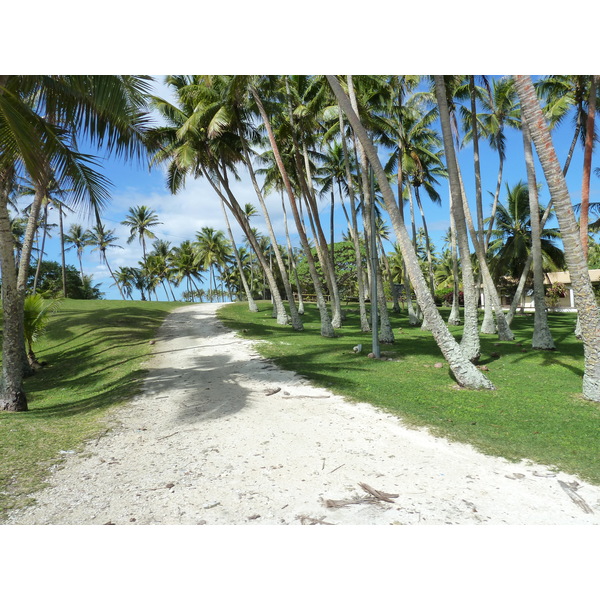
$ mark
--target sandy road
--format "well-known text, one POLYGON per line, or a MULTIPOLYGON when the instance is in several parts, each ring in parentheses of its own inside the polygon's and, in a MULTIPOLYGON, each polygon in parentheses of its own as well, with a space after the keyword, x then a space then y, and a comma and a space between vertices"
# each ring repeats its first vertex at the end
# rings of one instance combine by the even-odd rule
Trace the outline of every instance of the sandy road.
POLYGON ((158 333, 142 394, 113 414, 109 431, 66 460, 50 477, 48 487, 35 495, 36 505, 11 514, 6 524, 229 524, 422 524, 600 524, 600 488, 536 464, 516 464, 480 454, 467 445, 452 443, 403 426, 400 420, 367 405, 349 403, 323 389, 313 387, 296 374, 279 369, 256 353, 252 345, 221 325, 214 315, 218 305, 202 304, 183 307, 170 314, 158 333), (370 497, 358 483, 395 496, 392 502, 362 500, 370 497), (572 485, 572 489, 593 512, 587 514, 560 482, 572 485), (326 507, 326 500, 357 502, 338 508, 326 507))

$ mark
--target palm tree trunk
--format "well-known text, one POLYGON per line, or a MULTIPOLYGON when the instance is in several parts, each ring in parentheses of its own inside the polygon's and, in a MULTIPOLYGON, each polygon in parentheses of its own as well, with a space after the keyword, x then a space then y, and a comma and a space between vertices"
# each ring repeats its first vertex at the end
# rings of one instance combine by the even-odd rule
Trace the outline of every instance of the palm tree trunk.
POLYGON ((115 282, 122 298, 124 300, 126 300, 125 296, 119 283, 117 279, 111 269, 106 257, 106 253, 105 250, 101 250, 103 261, 106 265, 112 278, 115 282))
POLYGON ((580 234, 582 246, 586 260, 588 255, 588 239, 590 184, 592 157, 595 135, 596 90, 597 76, 591 76, 591 80, 586 128, 586 135, 584 153, 583 172, 580 215, 580 234))
POLYGON ((43 231, 42 236, 42 241, 39 255, 36 268, 33 285, 33 293, 35 293, 37 289, 37 285, 39 277, 41 270, 41 265, 43 260, 45 248, 45 243, 47 235, 48 218, 48 202, 45 203, 44 209, 44 213, 42 227, 43 231))
MULTIPOLYGON (((61 250, 61 263, 62 275, 63 297, 67 298, 66 273, 65 248, 63 226, 63 221, 62 204, 60 203, 58 204, 59 216, 59 230, 61 250)), ((82 281, 83 284, 83 278, 82 281)))
MULTIPOLYGON (((365 235, 365 248, 367 252, 367 263, 371 276, 371 285, 375 284, 377 292, 377 304, 379 315, 380 330, 378 336, 381 343, 393 344, 395 340, 389 317, 381 273, 379 268, 372 267, 377 263, 376 256, 371 256, 372 252, 376 252, 376 247, 373 243, 376 239, 376 234, 371 217, 375 202, 374 189, 369 181, 368 159, 361 142, 357 139, 355 146, 358 152, 360 168, 360 174, 364 200, 362 213, 363 219, 363 228, 365 235)), ((358 107, 351 76, 348 76, 349 97, 353 110, 358 114, 358 107)))
POLYGON ((451 249, 453 276, 453 298, 451 311, 448 320, 448 324, 451 325, 457 326, 461 324, 460 312, 460 299, 459 295, 460 291, 458 261, 458 252, 453 213, 452 204, 454 201, 450 188, 449 192, 450 206, 451 249))
POLYGON ((475 230, 466 198, 460 177, 460 172, 457 168, 463 196, 463 207, 465 218, 478 259, 486 296, 492 306, 496 319, 498 331, 498 336, 501 341, 510 341, 514 340, 514 335, 510 329, 503 311, 498 293, 492 279, 483 249, 475 230))
POLYGON ((258 312, 258 308, 255 301, 252 296, 248 283, 244 274, 241 261, 233 235, 223 200, 220 198, 223 213, 225 220, 228 233, 231 242, 232 248, 242 283, 248 302, 248 307, 250 312, 258 312))
MULTIPOLYGON (((414 204, 410 186, 407 187, 409 198, 409 210, 411 218, 412 244, 416 255, 417 253, 417 240, 416 225, 414 209, 414 204)), ((420 308, 417 303, 417 310, 415 311, 413 307, 412 299, 411 297, 409 304, 409 323, 412 325, 418 325, 422 320, 420 312, 420 308)))
POLYGON ((534 318, 534 329, 532 343, 533 349, 550 350, 556 349, 548 324, 544 285, 544 275, 542 265, 541 232, 539 214, 538 191, 530 134, 526 123, 522 123, 522 131, 528 183, 532 248, 531 253, 533 264, 534 296, 535 313, 534 318))
POLYGON ((0 267, 2 275, 2 302, 3 324, 2 347, 2 375, 0 384, 0 410, 14 412, 27 410, 27 400, 23 387, 24 364, 23 357, 26 353, 24 339, 23 316, 24 291, 18 287, 15 260, 13 248, 13 238, 10 225, 10 218, 7 205, 8 196, 7 191, 8 183, 4 178, 8 179, 5 173, 0 173, 0 267))
POLYGON ((358 292, 359 308, 361 327, 361 332, 369 332, 370 328, 369 321, 367 317, 366 309, 364 285, 364 276, 358 229, 355 198, 354 195, 354 186, 352 174, 350 168, 349 156, 346 138, 344 134, 343 115, 341 108, 339 109, 339 118, 345 169, 348 182, 349 199, 350 203, 352 230, 352 240, 354 245, 358 292))
POLYGON ((280 251, 267 207, 262 193, 256 179, 245 141, 240 134, 247 168, 263 213, 271 241, 271 245, 275 254, 277 265, 279 269, 289 305, 292 328, 297 331, 302 331, 304 327, 298 311, 284 261, 280 251))
POLYGON ((269 119, 261 100, 255 89, 251 88, 251 92, 253 97, 256 102, 263 121, 267 130, 268 137, 281 175, 287 192, 290 205, 305 255, 317 298, 317 303, 321 319, 321 335, 324 337, 335 337, 335 334, 326 304, 316 268, 305 231, 300 218, 296 201, 288 175, 280 155, 278 147, 270 123, 269 119))
POLYGON ((378 157, 377 150, 372 144, 365 130, 340 85, 334 76, 326 76, 337 99, 347 116, 366 153, 373 168, 389 214, 403 255, 405 259, 408 271, 420 304, 432 329, 432 333, 440 349, 448 361, 451 370, 459 384, 466 387, 476 389, 494 389, 493 384, 466 358, 461 349, 443 321, 428 290, 427 284, 420 270, 419 265, 394 197, 378 157))
POLYGON ((288 325, 288 316, 273 274, 250 226, 249 222, 230 188, 227 178, 217 168, 215 171, 219 180, 220 185, 214 182, 213 178, 209 176, 205 168, 202 166, 202 172, 217 194, 222 200, 230 211, 242 229, 255 254, 270 285, 273 301, 277 311, 277 323, 281 325, 288 325), (226 199, 221 190, 222 185, 227 195, 226 199))
POLYGON ((566 261, 568 266, 576 305, 580 321, 584 352, 583 394, 585 398, 600 402, 600 310, 596 302, 579 234, 579 230, 573 211, 566 183, 558 162, 550 134, 545 121, 530 76, 515 76, 515 85, 521 104, 522 117, 528 126, 550 190, 561 232, 566 261))
POLYGON ((461 346, 467 358, 471 361, 478 361, 480 354, 480 344, 478 322, 477 300, 466 225, 462 192, 458 170, 458 165, 454 150, 450 121, 450 117, 447 105, 445 86, 443 76, 435 76, 435 90, 439 109, 446 156, 447 168, 453 197, 456 201, 452 204, 463 275, 464 313, 464 326, 461 346))

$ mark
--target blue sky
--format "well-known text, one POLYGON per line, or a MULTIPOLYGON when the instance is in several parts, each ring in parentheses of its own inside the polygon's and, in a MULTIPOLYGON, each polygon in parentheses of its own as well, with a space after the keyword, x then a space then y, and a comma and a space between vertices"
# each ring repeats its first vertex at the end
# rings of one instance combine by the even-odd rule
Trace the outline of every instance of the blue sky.
MULTIPOLYGON (((123 266, 135 266, 142 257, 140 243, 136 240, 128 245, 129 229, 121 224, 130 206, 146 205, 156 212, 161 223, 154 231, 158 238, 167 240, 175 247, 186 239, 195 239, 196 232, 205 226, 225 230, 221 206, 215 193, 206 181, 189 179, 184 190, 175 197, 166 190, 163 168, 157 167, 150 171, 146 166, 107 159, 104 164, 104 172, 113 184, 110 203, 102 215, 108 229, 113 229, 121 247, 107 250, 107 257, 113 270, 123 266)), ((501 198, 505 195, 505 183, 514 184, 521 179, 526 180, 521 137, 519 131, 507 130, 507 150, 501 198)), ((446 180, 441 179, 439 189, 443 204, 438 208, 427 199, 423 198, 430 233, 438 251, 443 246, 442 238, 448 227, 448 193, 446 180)), ((85 273, 93 276, 94 283, 99 284, 107 299, 118 299, 119 294, 111 279, 106 266, 101 264, 98 253, 87 250, 84 255, 83 267, 85 273)), ((490 192, 494 191, 497 178, 498 158, 484 141, 481 145, 481 157, 484 210, 488 216, 491 203, 490 192)), ((459 157, 469 203, 474 207, 474 177, 472 163, 472 145, 460 150, 459 157)), ((567 178, 568 187, 574 202, 581 196, 582 149, 578 144, 567 178)), ((564 162, 572 137, 572 124, 568 119, 552 133, 559 159, 564 162)), ((258 206, 258 201, 248 177, 244 177, 242 181, 233 184, 234 192, 242 205, 248 202, 258 206)), ((279 195, 272 195, 266 199, 277 234, 284 236, 283 216, 279 195)), ((57 230, 47 242, 47 260, 60 260, 57 230)), ((78 212, 65 217, 65 231, 73 221, 89 227, 95 225, 78 212)), ((336 239, 341 239, 342 233, 347 229, 343 213, 339 210, 336 216, 336 239)), ((591 201, 600 201, 600 179, 592 174, 591 201)), ((540 203, 547 204, 549 197, 541 169, 538 164, 538 182, 542 184, 540 203)), ((324 226, 329 220, 329 198, 324 198, 321 205, 324 226)), ((243 243, 243 235, 234 220, 230 219, 237 244, 243 243)), ((162 82, 162 76, 157 76, 157 94, 166 96, 168 92, 162 82)), ((67 263, 77 266, 77 255, 73 249, 66 254, 67 263)), ((252 224, 261 231, 266 231, 263 218, 257 215, 252 224)), ((296 231, 288 210, 288 218, 291 232, 296 231)), ((164 299, 164 292, 158 290, 159 299, 164 299)), ((422 223, 417 213, 417 227, 422 223)), ((49 221, 57 222, 57 215, 49 221)))

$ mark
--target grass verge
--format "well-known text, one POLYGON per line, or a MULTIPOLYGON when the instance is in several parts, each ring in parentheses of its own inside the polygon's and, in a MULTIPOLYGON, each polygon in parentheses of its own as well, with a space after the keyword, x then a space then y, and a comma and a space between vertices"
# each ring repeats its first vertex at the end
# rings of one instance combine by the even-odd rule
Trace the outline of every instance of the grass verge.
POLYGON ((107 427, 104 419, 112 409, 135 395, 139 390, 145 372, 141 365, 153 348, 149 343, 167 314, 181 303, 116 301, 65 300, 60 309, 53 317, 46 334, 34 347, 38 359, 49 364, 34 376, 24 381, 30 410, 22 413, 0 413, 0 522, 8 510, 24 506, 30 502, 28 495, 42 486, 50 466, 60 461, 63 452, 80 449, 85 441, 101 434, 107 427))
MULTIPOLYGON (((483 453, 504 457, 512 461, 527 459, 575 474, 594 484, 600 484, 600 405, 582 399, 583 345, 574 337, 575 314, 549 314, 549 322, 558 350, 553 352, 531 350, 533 315, 517 315, 512 323, 515 342, 499 342, 497 336, 481 335, 482 356, 480 363, 490 369, 486 373, 497 387, 497 391, 474 391, 458 389, 431 333, 409 325, 405 314, 397 315, 390 313, 396 340, 394 345, 381 345, 382 356, 393 360, 380 361, 366 358, 371 349, 371 333, 361 333, 358 310, 351 306, 347 310, 347 319, 334 340, 320 337, 318 312, 314 306, 309 305, 303 318, 305 332, 295 332, 289 327, 279 326, 271 316, 271 304, 262 302, 259 313, 250 313, 245 303, 226 305, 218 312, 221 320, 244 337, 261 341, 257 349, 282 367, 300 373, 312 381, 354 401, 367 402, 400 416, 408 426, 426 426, 434 435, 470 444, 483 453), (363 353, 355 354, 351 349, 358 343, 363 343, 363 353), (444 368, 433 367, 438 362, 443 362, 444 368)), ((460 340, 461 327, 450 327, 453 334, 460 340)))

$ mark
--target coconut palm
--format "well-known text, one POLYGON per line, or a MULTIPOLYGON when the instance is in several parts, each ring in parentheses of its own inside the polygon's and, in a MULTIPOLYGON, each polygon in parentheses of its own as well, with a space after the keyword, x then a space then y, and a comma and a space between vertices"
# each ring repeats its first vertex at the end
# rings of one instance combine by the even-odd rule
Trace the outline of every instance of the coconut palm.
POLYGON ((101 263, 106 265, 112 278, 115 282, 124 301, 125 297, 108 261, 106 254, 107 249, 112 248, 123 248, 115 243, 118 239, 114 234, 114 230, 106 230, 103 224, 99 224, 90 231, 90 245, 92 248, 92 252, 97 251, 100 253, 101 263))
POLYGON ((584 349, 584 357, 583 394, 585 398, 600 402, 600 310, 596 302, 579 234, 579 229, 573 214, 571 201, 562 170, 559 164, 549 131, 530 77, 526 76, 515 76, 515 83, 521 104, 522 117, 530 132, 551 194, 560 228, 566 260, 570 275, 575 302, 578 312, 584 349))
POLYGON ((156 235, 150 230, 154 227, 162 223, 158 221, 158 217, 153 210, 144 205, 130 208, 126 217, 120 224, 130 227, 130 236, 127 241, 128 245, 137 237, 142 247, 143 262, 146 260, 146 239, 156 239, 156 235))
POLYGON ((0 77, 0 224, 0 264, 6 291, 3 304, 4 321, 2 384, 0 410, 27 410, 27 400, 22 388, 22 378, 26 362, 23 329, 23 306, 32 246, 42 201, 52 179, 65 189, 72 189, 71 207, 76 208, 85 202, 97 214, 108 197, 107 180, 94 170, 97 164, 94 158, 77 151, 76 139, 86 137, 92 146, 126 158, 140 156, 144 146, 143 133, 146 118, 143 112, 144 97, 148 90, 149 78, 136 76, 60 75, 41 76, 5 75, 0 77), (15 267, 7 204, 19 171, 24 171, 35 184, 36 193, 24 239, 18 272, 15 267))
POLYGON ((84 230, 81 225, 76 223, 70 225, 68 232, 64 237, 64 242, 69 245, 64 248, 68 251, 74 249, 76 250, 78 260, 80 268, 80 274, 83 281, 84 273, 82 263, 83 252, 85 247, 88 246, 91 240, 91 235, 89 230, 84 230))
POLYGON ((226 263, 232 259, 230 243, 226 239, 224 233, 216 230, 210 227, 203 227, 201 231, 196 233, 196 248, 198 256, 199 265, 205 270, 209 270, 209 288, 216 291, 217 287, 215 273, 215 267, 220 273, 226 263), (213 288, 211 288, 211 279, 213 288))
MULTIPOLYGON (((492 255, 492 271, 496 280, 503 275, 508 275, 512 278, 518 278, 530 254, 532 241, 531 222, 531 212, 529 202, 529 191, 528 186, 525 182, 521 181, 512 186, 506 183, 506 200, 498 204, 496 219, 496 227, 492 233, 492 238, 489 249, 492 255)), ((554 242, 560 238, 560 232, 556 229, 545 228, 541 232, 541 252, 546 270, 561 270, 564 266, 564 253, 554 242)))
POLYGON ((206 76, 169 76, 166 81, 174 90, 178 98, 177 106, 159 98, 154 98, 154 105, 168 122, 168 126, 156 128, 150 137, 160 148, 155 154, 153 162, 168 162, 167 184, 173 194, 183 187, 187 176, 204 177, 234 217, 251 243, 271 288, 278 323, 287 325, 288 317, 274 275, 252 236, 247 219, 229 184, 230 175, 237 178, 236 166, 244 160, 238 131, 242 130, 244 135, 252 131, 246 119, 231 110, 230 96, 236 98, 236 79, 222 76, 213 78, 206 76), (233 128, 228 131, 229 123, 233 128))
POLYGON ((195 288, 196 292, 200 291, 195 281, 202 282, 203 278, 201 274, 202 269, 199 264, 199 259, 196 249, 191 241, 186 240, 178 247, 174 248, 170 262, 173 269, 175 281, 179 284, 185 279, 187 284, 187 293, 193 294, 192 286, 195 288))
POLYGON ((467 387, 493 389, 493 384, 467 359, 442 319, 428 290, 427 284, 420 270, 419 265, 394 196, 378 157, 377 151, 353 109, 349 100, 335 76, 327 76, 328 81, 366 152, 373 169, 384 199, 386 208, 391 218, 395 233, 410 274, 411 282, 415 290, 420 305, 432 329, 432 333, 442 352, 448 361, 451 369, 460 385, 467 387))

